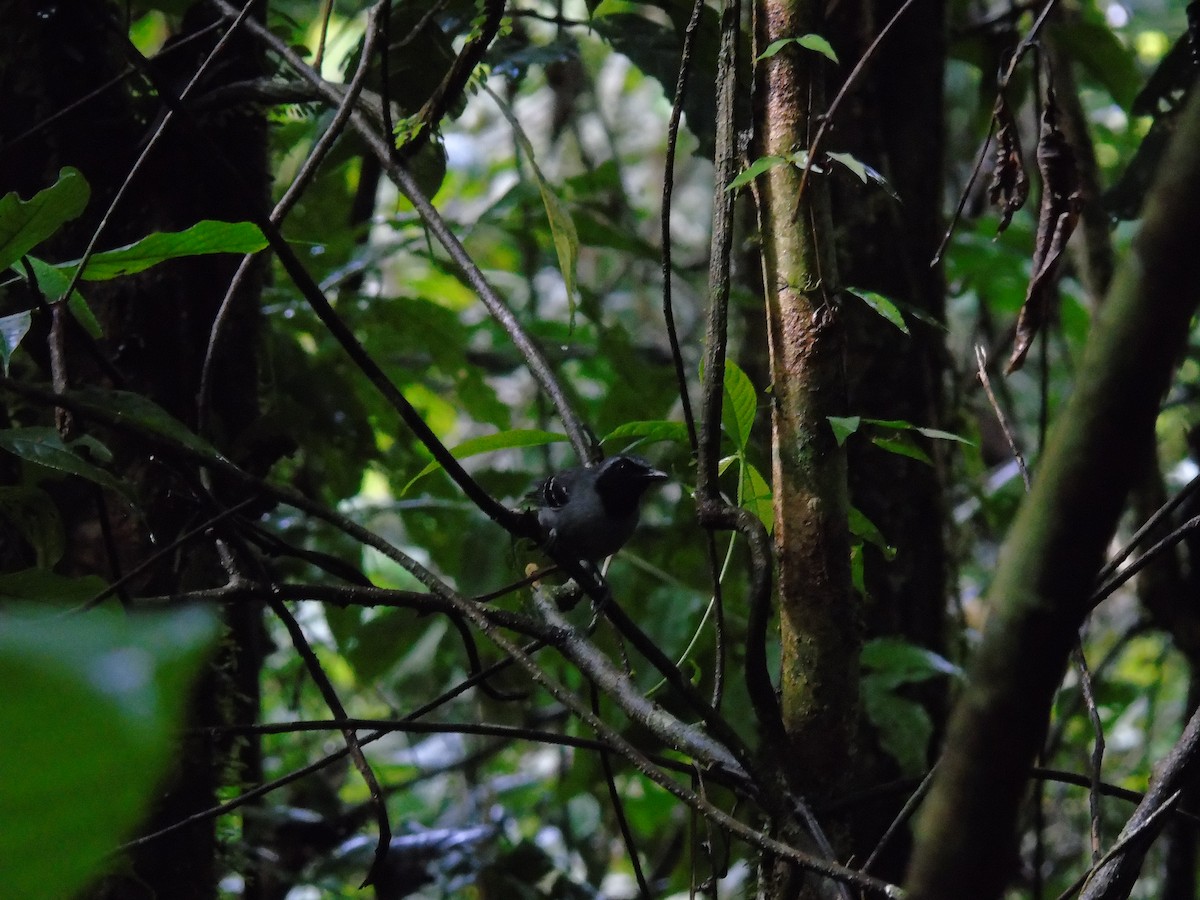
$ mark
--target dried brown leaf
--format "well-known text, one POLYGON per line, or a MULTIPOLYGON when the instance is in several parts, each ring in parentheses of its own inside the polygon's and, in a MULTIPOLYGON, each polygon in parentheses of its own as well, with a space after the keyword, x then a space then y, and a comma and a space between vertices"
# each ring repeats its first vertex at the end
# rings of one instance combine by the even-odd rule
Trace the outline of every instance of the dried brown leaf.
POLYGON ((1043 188, 1030 283, 1018 318, 1013 350, 1006 368, 1007 375, 1021 367, 1033 341, 1046 319, 1059 264, 1068 241, 1078 222, 1081 199, 1078 174, 1073 151, 1057 124, 1057 110, 1053 89, 1048 88, 1042 116, 1037 158, 1043 188))
POLYGON ((1000 93, 997 97, 993 112, 998 128, 996 136, 997 146, 994 169, 989 191, 990 202, 999 208, 1001 217, 996 233, 1002 233, 1010 224, 1013 214, 1023 206, 1028 196, 1029 186, 1022 155, 1018 127, 1013 113, 1007 103, 1004 94, 1000 93))

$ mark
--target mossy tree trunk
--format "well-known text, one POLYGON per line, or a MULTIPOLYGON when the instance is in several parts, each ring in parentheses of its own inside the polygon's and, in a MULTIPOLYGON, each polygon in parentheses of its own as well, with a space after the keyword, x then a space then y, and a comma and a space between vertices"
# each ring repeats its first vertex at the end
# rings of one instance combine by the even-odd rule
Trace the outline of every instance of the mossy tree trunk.
MULTIPOLYGON (((827 185, 821 177, 809 176, 800 195, 801 171, 796 167, 780 164, 759 179, 757 193, 770 357, 773 438, 773 474, 781 624, 781 707, 787 738, 786 761, 793 784, 813 802, 834 795, 842 785, 857 724, 860 631, 850 576, 846 456, 836 441, 827 417, 846 414, 845 331, 840 306, 827 185)), ((754 156, 784 156, 809 143, 824 105, 824 57, 794 45, 755 65, 754 156)), ((821 3, 762 0, 755 9, 755 56, 777 39, 822 32, 821 3)))

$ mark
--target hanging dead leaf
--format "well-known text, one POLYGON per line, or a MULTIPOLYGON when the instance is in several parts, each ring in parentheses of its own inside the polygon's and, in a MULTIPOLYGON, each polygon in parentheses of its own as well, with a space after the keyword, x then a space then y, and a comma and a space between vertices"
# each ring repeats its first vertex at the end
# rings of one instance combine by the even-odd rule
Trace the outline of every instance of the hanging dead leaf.
POLYGON ((1018 318, 1013 350, 1006 368, 1006 374, 1010 374, 1021 367, 1033 341, 1046 319, 1059 264, 1067 243, 1077 224, 1081 199, 1078 176, 1073 151, 1057 124, 1058 115, 1053 88, 1048 86, 1042 116, 1037 155, 1038 166, 1042 179, 1042 195, 1030 283, 1018 318))
POLYGON ((1001 219, 997 229, 998 234, 1006 230, 1011 221, 1013 214, 1023 206, 1028 196, 1028 179, 1024 166, 1017 123, 1002 91, 997 97, 993 111, 993 115, 998 127, 996 136, 997 146, 994 170, 988 194, 992 205, 1000 208, 1001 219))

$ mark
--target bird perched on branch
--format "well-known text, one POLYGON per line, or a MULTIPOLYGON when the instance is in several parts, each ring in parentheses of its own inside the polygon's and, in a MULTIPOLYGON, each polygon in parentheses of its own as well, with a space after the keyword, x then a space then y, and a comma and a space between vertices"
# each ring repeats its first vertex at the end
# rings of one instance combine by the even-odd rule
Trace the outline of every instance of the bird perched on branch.
POLYGON ((638 523, 642 497, 649 487, 668 478, 665 473, 654 468, 644 459, 630 455, 615 455, 593 466, 567 469, 548 478, 527 496, 538 507, 537 519, 547 536, 545 549, 595 563, 616 552, 632 535, 638 523))

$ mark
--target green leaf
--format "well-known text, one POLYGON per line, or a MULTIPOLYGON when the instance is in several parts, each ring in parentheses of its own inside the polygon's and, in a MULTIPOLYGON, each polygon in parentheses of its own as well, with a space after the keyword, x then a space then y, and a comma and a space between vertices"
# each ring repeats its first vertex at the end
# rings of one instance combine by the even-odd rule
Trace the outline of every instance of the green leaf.
POLYGON ((89 186, 80 172, 73 168, 62 168, 55 184, 39 192, 28 201, 22 201, 15 191, 0 198, 0 271, 7 269, 34 247, 55 233, 63 224, 76 218, 86 206, 90 193, 89 186))
POLYGON ((18 347, 29 331, 32 319, 30 311, 25 311, 5 316, 0 318, 0 362, 2 362, 3 373, 7 377, 12 357, 18 347))
POLYGON ((194 608, 161 614, 132 616, 95 611, 84 616, 34 619, 8 611, 0 617, 0 681, 5 687, 4 703, 0 704, 0 772, 8 773, 0 797, 0 858, 3 862, 5 895, 31 900, 50 900, 77 895, 105 864, 105 859, 142 819, 177 751, 174 740, 183 718, 189 686, 218 630, 209 612, 194 608))
MULTIPOLYGON (((191 256, 220 253, 255 253, 268 245, 257 225, 247 222, 232 223, 209 220, 203 220, 180 232, 156 232, 124 247, 95 254, 89 259, 82 275, 82 280, 99 281, 136 273, 168 260, 191 256)), ((57 266, 72 274, 80 261, 76 260, 57 266)))
POLYGON ((914 430, 923 435, 932 439, 946 440, 961 443, 970 446, 975 446, 975 443, 962 436, 942 430, 930 428, 915 426, 914 430))
POLYGON ((668 420, 642 420, 624 423, 611 431, 601 441, 605 444, 618 441, 635 441, 639 443, 651 443, 667 441, 686 444, 690 441, 685 423, 668 420))
POLYGON ((727 434, 733 441, 738 451, 744 451, 748 444, 757 411, 758 396, 751 380, 736 363, 726 359, 725 369, 722 423, 727 434))
POLYGON ((934 677, 949 675, 957 678, 963 676, 962 669, 939 654, 896 637, 881 637, 869 641, 864 645, 860 658, 862 665, 872 671, 872 676, 881 679, 890 689, 905 684, 921 682, 934 677))
POLYGON ((929 715, 921 705, 910 699, 898 696, 887 690, 874 679, 868 676, 862 680, 862 696, 864 709, 869 719, 878 732, 880 743, 884 750, 895 759, 901 770, 906 776, 916 776, 924 772, 927 766, 927 752, 933 733, 933 726, 929 715))
POLYGON ((789 164, 790 159, 780 156, 765 156, 754 160, 726 186, 726 191, 732 191, 751 183, 761 174, 776 166, 789 164))
POLYGON ((795 43, 797 39, 793 38, 782 38, 771 43, 754 61, 757 62, 771 58, 777 54, 785 47, 795 43))
POLYGON ((785 38, 774 41, 756 58, 756 62, 771 58, 780 52, 784 47, 794 44, 821 54, 836 64, 839 60, 830 43, 824 38, 818 35, 809 33, 798 37, 785 38))
POLYGON ((850 533, 862 540, 878 546, 888 560, 894 559, 897 551, 894 546, 890 545, 882 533, 874 523, 856 507, 850 506, 848 513, 848 522, 850 533))
POLYGON ((863 420, 861 416, 850 416, 846 417, 828 416, 827 418, 835 435, 835 439, 839 447, 844 445, 845 440, 851 435, 857 432, 863 420))
POLYGON ((908 774, 916 774, 924 769, 928 744, 932 731, 928 715, 920 705, 894 693, 902 685, 919 682, 943 675, 962 677, 961 669, 938 654, 893 637, 872 640, 864 646, 860 661, 868 671, 861 681, 865 711, 880 733, 881 743, 908 774))
POLYGON ((862 542, 854 542, 851 547, 850 559, 851 577, 852 585, 857 592, 864 596, 868 596, 865 580, 865 557, 862 542))
MULTIPOLYGON (((567 441, 566 435, 534 429, 513 429, 467 439, 450 448, 451 455, 459 460, 486 453, 509 449, 532 447, 567 441)), ((408 492, 415 483, 427 475, 442 468, 441 464, 435 460, 429 463, 411 479, 405 485, 400 492, 402 496, 408 492)))
POLYGON ((574 223, 566 206, 552 189, 537 164, 534 148, 507 104, 498 101, 498 105, 511 126, 533 172, 547 215, 573 320, 576 300, 577 263, 579 252, 579 239, 574 223))
POLYGON ((118 421, 128 422, 144 430, 170 439, 180 445, 215 459, 223 459, 222 455, 208 442, 196 434, 155 403, 142 395, 131 392, 87 387, 70 392, 70 396, 82 403, 116 417, 118 421))
POLYGON ((846 438, 865 425, 871 428, 901 433, 896 435, 873 435, 870 440, 885 450, 932 464, 928 456, 914 441, 909 433, 915 432, 932 439, 949 440, 973 446, 972 442, 960 436, 941 430, 917 426, 905 420, 888 420, 856 416, 842 417, 831 417, 829 419, 839 446, 843 444, 846 438))
MULTIPOLYGON (((70 272, 31 256, 26 256, 32 270, 38 291, 50 302, 55 302, 66 292, 71 280, 70 272)), ((73 289, 67 301, 69 308, 76 319, 92 337, 102 336, 102 329, 86 301, 78 289, 73 289)))
POLYGON ((817 52, 826 57, 836 64, 838 64, 839 60, 830 43, 818 34, 809 34, 803 35, 796 39, 797 43, 804 48, 817 52))
POLYGON ((882 295, 875 292, 854 289, 847 292, 861 300, 870 308, 905 334, 910 334, 909 329, 900 311, 892 301, 882 295))
POLYGON ((590 19, 600 19, 616 15, 627 14, 635 15, 640 14, 643 4, 629 0, 602 0, 591 13, 590 19))
POLYGON ((889 452, 917 460, 930 465, 934 464, 929 456, 919 447, 914 444, 911 438, 906 435, 902 434, 894 437, 875 436, 871 438, 872 443, 889 452))
POLYGON ((774 510, 771 486, 755 466, 743 460, 741 471, 741 489, 740 505, 752 511, 763 523, 769 532, 773 532, 774 522, 774 510))
POLYGON ((85 460, 63 442, 58 432, 51 427, 25 427, 0 431, 0 448, 26 461, 81 477, 128 497, 130 493, 128 486, 122 483, 107 471, 85 460))

